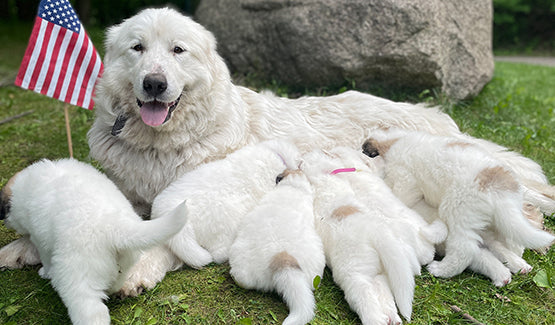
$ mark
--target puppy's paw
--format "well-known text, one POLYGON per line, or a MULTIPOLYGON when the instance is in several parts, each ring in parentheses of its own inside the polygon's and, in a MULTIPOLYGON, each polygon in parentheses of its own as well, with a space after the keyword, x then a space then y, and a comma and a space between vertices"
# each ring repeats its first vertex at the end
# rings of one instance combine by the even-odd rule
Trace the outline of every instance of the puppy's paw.
POLYGON ((119 298, 131 297, 135 297, 141 294, 145 290, 149 290, 155 287, 157 283, 161 281, 165 273, 161 276, 157 276, 157 274, 142 272, 145 269, 134 268, 127 278, 127 280, 122 287, 116 294, 119 298))
POLYGON ((176 256, 172 254, 170 250, 164 246, 157 246, 147 251, 143 252, 139 260, 128 272, 127 279, 117 294, 119 297, 136 296, 142 293, 144 289, 148 290, 154 288, 164 277, 166 273, 171 270, 175 270, 182 266, 183 264, 176 256))
POLYGON ((50 277, 48 273, 48 272, 44 266, 40 268, 38 272, 39 276, 44 279, 50 279, 50 277))
POLYGON ((453 272, 451 272, 445 268, 443 264, 439 261, 432 261, 427 267, 428 272, 437 277, 446 278, 448 278, 456 275, 458 275, 453 272))
POLYGON ((127 297, 136 297, 141 294, 144 290, 144 288, 134 283, 126 282, 122 288, 115 295, 121 299, 123 299, 127 297))
POLYGON ((493 280, 493 284, 497 287, 502 287, 510 283, 512 279, 510 273, 508 277, 504 277, 500 279, 497 279, 493 280))
POLYGON ((503 267, 496 270, 495 269, 495 273, 489 275, 493 283, 496 287, 502 287, 510 283, 512 278, 511 273, 511 272, 507 267, 503 267))
POLYGON ((527 264, 526 265, 521 267, 517 272, 513 272, 515 273, 520 274, 527 274, 531 272, 533 268, 531 265, 527 264))
POLYGON ((389 317, 388 318, 388 324, 391 325, 398 325, 402 324, 402 321, 400 317, 397 313, 393 313, 395 314, 389 317))
POLYGON ((22 237, 1 248, 0 251, 0 268, 4 268, 15 269, 24 267, 26 265, 35 265, 41 263, 38 251, 32 243, 28 237, 22 237))
POLYGON ((519 259, 506 264, 506 265, 509 269, 511 273, 516 274, 528 274, 533 268, 532 266, 527 263, 524 259, 519 258, 519 259))

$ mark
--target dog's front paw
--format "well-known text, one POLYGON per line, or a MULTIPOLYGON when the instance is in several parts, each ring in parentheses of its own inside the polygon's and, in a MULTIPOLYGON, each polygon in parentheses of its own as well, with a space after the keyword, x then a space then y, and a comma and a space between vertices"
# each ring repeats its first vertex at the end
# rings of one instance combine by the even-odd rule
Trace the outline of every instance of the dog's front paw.
POLYGON ((0 268, 4 268, 15 269, 24 267, 26 265, 36 265, 41 263, 38 251, 28 237, 22 237, 1 248, 0 251, 0 268))
POLYGON ((154 288, 164 277, 168 271, 175 270, 182 266, 183 264, 169 249, 164 246, 157 246, 145 252, 143 252, 138 262, 129 270, 127 279, 121 288, 117 293, 117 295, 123 298, 128 296, 135 297, 142 293, 144 289, 148 290, 154 288))

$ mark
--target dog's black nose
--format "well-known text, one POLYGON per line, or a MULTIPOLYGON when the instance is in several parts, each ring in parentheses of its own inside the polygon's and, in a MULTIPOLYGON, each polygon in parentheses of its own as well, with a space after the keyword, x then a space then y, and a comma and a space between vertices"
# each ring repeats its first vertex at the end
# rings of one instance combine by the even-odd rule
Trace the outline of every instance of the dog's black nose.
POLYGON ((143 88, 148 95, 155 97, 163 93, 167 88, 167 81, 164 75, 159 73, 153 73, 145 76, 143 83, 143 88))

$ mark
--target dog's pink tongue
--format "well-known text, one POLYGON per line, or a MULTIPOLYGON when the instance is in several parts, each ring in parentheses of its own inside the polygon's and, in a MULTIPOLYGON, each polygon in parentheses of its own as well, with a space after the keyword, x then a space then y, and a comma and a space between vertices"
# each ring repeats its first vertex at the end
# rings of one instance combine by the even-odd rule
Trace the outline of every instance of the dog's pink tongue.
POLYGON ((150 126, 158 126, 164 123, 168 113, 168 108, 166 104, 155 101, 150 102, 144 102, 140 110, 140 114, 142 119, 144 123, 150 126))

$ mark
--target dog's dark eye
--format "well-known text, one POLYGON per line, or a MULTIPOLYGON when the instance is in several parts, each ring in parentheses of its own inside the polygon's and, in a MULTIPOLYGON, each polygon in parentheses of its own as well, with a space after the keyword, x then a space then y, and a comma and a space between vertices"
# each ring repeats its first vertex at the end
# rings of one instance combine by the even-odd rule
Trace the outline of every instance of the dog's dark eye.
POLYGON ((135 45, 132 49, 139 52, 142 52, 144 49, 142 45, 143 44, 139 44, 135 45))
POLYGON ((179 54, 185 52, 185 49, 182 48, 178 46, 175 46, 173 50, 174 53, 179 54))

